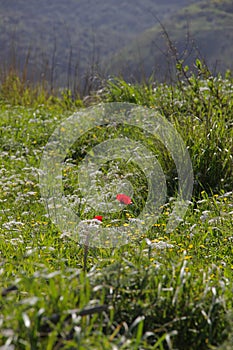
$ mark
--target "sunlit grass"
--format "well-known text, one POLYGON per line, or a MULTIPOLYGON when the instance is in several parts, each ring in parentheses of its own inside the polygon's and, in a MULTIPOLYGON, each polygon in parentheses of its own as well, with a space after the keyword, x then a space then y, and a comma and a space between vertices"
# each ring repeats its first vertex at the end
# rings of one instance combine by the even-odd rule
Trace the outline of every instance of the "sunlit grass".
MULTIPOLYGON (((176 98, 171 103, 170 87, 161 86, 145 95, 143 87, 111 85, 102 99, 128 101, 131 93, 135 96, 134 102, 156 108, 171 120, 189 146, 195 173, 195 180, 200 182, 195 191, 195 195, 182 222, 174 231, 168 233, 166 229, 167 221, 172 210, 172 199, 163 205, 159 219, 148 231, 132 234, 130 244, 110 248, 90 247, 86 250, 78 241, 60 231, 50 220, 41 200, 38 173, 41 155, 50 135, 61 120, 71 114, 65 108, 48 105, 26 108, 1 104, 0 202, 0 345, 10 349, 161 349, 217 349, 232 332, 232 324, 233 228, 232 219, 233 207, 231 154, 232 144, 232 112, 229 105, 232 83, 230 79, 226 81, 197 82, 201 87, 213 83, 210 90, 219 89, 213 101, 210 114, 204 102, 207 97, 203 91, 200 102, 194 101, 196 97, 193 90, 175 90, 176 98), (191 102, 200 116, 191 115, 191 102), (209 132, 204 139, 207 123, 209 132), (224 170, 219 168, 224 163, 224 170)), ((131 221, 136 219, 146 200, 147 186, 143 172, 132 162, 125 167, 123 162, 116 160, 105 165, 96 185, 100 188, 109 183, 117 176, 123 181, 130 180, 134 191, 131 204, 118 203, 120 211, 106 214, 87 206, 77 183, 78 163, 95 143, 101 142, 107 134, 106 130, 97 129, 90 135, 84 135, 81 143, 75 144, 64 167, 63 174, 64 191, 70 203, 83 220, 91 221, 97 215, 104 215, 101 224, 105 227, 129 226, 131 221)), ((159 153, 162 149, 157 143, 147 138, 147 145, 159 153)), ((144 137, 136 130, 128 130, 132 137, 144 137)), ((165 169, 169 178, 173 165, 172 161, 165 169)), ((118 136, 122 129, 112 129, 118 136)), ((108 200, 117 201, 116 194, 108 200)))

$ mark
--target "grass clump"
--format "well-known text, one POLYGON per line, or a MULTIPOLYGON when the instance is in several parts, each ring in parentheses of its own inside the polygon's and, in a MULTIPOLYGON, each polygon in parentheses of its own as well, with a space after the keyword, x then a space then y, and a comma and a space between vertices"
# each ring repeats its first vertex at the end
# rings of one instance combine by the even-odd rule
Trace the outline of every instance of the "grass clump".
POLYGON ((167 118, 176 128, 182 137, 189 150, 195 172, 195 183, 194 194, 198 194, 202 189, 211 194, 222 189, 231 190, 233 175, 232 166, 233 112, 233 80, 229 71, 224 77, 220 76, 214 77, 202 63, 197 59, 198 75, 194 74, 187 75, 188 67, 184 67, 181 63, 178 69, 178 77, 179 79, 175 85, 148 83, 144 85, 133 84, 129 84, 121 79, 116 79, 108 83, 105 92, 105 99, 109 102, 129 102, 138 104, 153 108, 167 118), (186 74, 182 81, 180 75, 186 74))

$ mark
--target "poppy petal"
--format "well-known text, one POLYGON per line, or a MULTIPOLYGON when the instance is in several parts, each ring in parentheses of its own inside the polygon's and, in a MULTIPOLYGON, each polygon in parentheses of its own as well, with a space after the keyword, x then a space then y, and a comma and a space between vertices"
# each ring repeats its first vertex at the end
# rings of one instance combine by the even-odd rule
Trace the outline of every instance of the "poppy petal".
POLYGON ((94 219, 96 219, 102 222, 103 216, 99 215, 95 216, 94 219))
POLYGON ((124 194, 117 194, 116 198, 120 203, 128 205, 133 203, 132 202, 132 201, 130 197, 124 194))

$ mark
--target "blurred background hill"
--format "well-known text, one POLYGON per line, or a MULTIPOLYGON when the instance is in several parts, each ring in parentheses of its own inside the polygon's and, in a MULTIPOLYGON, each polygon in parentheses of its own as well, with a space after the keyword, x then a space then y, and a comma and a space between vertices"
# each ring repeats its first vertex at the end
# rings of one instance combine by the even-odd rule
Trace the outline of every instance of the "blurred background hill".
POLYGON ((51 87, 65 87, 79 89, 86 79, 96 74, 107 75, 120 74, 126 79, 132 78, 137 80, 154 75, 155 79, 166 81, 171 73, 168 68, 171 63, 173 53, 167 44, 167 39, 161 24, 166 30, 177 50, 178 57, 191 65, 199 53, 214 72, 223 72, 227 69, 232 69, 233 45, 233 2, 229 0, 204 0, 200 1, 184 0, 142 0, 127 1, 103 0, 49 0, 0 0, 0 61, 1 77, 12 67, 17 68, 21 73, 27 71, 27 78, 35 82, 41 79, 47 80, 51 87))

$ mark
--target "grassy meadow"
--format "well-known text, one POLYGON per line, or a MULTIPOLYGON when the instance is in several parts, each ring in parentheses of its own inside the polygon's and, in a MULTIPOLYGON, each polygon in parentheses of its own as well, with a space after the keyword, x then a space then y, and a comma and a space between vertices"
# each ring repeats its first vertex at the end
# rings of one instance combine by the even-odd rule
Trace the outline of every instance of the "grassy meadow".
POLYGON ((0 350, 54 349, 134 350, 203 350, 212 349, 231 350, 233 341, 233 194, 232 190, 233 178, 232 154, 233 146, 233 79, 229 72, 224 76, 215 77, 197 60, 198 75, 187 75, 188 67, 177 66, 178 72, 185 75, 173 85, 151 83, 130 85, 120 78, 104 81, 101 88, 86 99, 72 98, 70 91, 64 91, 61 97, 51 95, 41 86, 29 87, 16 75, 10 74, 0 88, 0 315, 0 350), (102 226, 130 225, 130 220, 135 220, 142 209, 147 191, 146 178, 135 163, 126 164, 118 159, 105 165, 106 181, 113 179, 116 174, 123 180, 130 180, 135 191, 132 205, 125 205, 120 212, 107 215, 87 209, 78 189, 78 164, 95 145, 110 137, 128 134, 132 138, 139 139, 155 153, 166 176, 169 198, 163 206, 159 219, 150 230, 136 237, 127 245, 109 248, 96 248, 83 245, 61 232, 51 221, 47 214, 40 194, 39 171, 41 156, 50 136, 59 124, 73 113, 101 102, 130 102, 150 108, 167 118, 180 134, 186 145, 191 158, 194 174, 193 196, 185 216, 174 230, 168 233, 166 227, 176 193, 176 173, 173 162, 166 149, 152 138, 148 138, 136 129, 126 130, 108 127, 95 128, 80 138, 69 151, 69 158, 63 172, 65 194, 79 212, 83 220, 92 220, 94 216, 103 214, 102 226))

